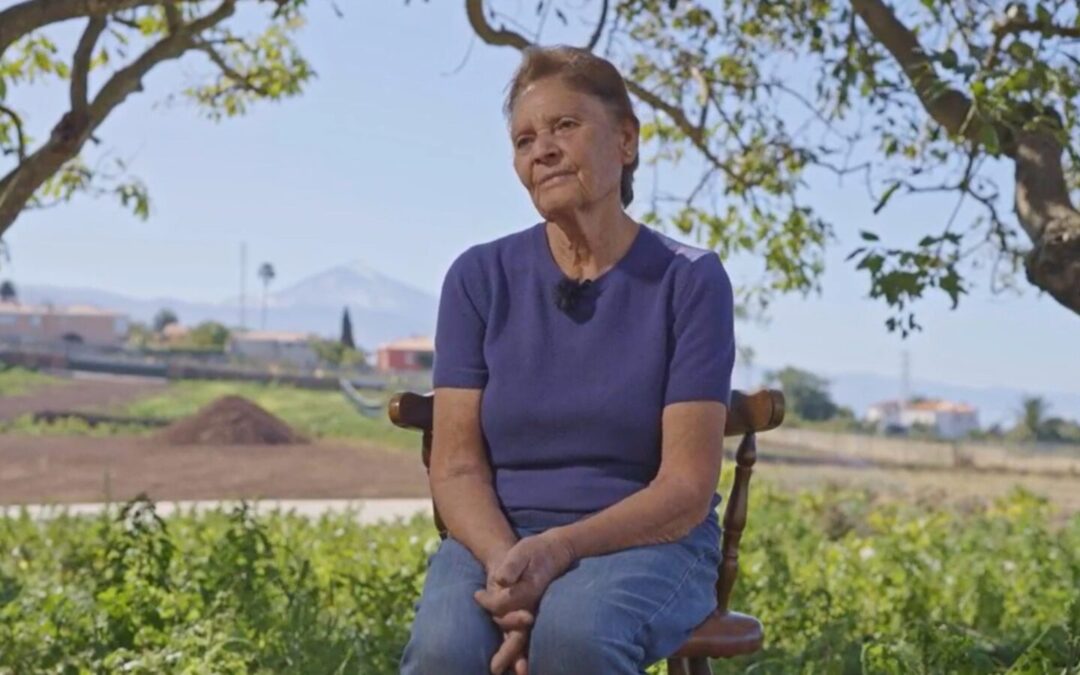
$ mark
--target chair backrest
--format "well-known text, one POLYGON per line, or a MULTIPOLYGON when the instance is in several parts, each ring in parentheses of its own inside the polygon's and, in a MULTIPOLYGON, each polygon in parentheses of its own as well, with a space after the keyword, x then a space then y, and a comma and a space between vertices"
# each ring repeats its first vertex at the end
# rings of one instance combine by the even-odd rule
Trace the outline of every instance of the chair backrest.
MULTIPOLYGON (((756 459, 756 433, 774 429, 783 422, 785 403, 782 392, 772 389, 763 389, 751 394, 733 390, 724 432, 724 437, 743 436, 735 453, 736 465, 735 476, 727 502, 724 516, 721 548, 722 554, 717 585, 718 610, 722 613, 726 611, 738 572, 738 553, 740 541, 747 520, 749 484, 756 459)), ((394 395, 389 405, 389 417, 396 426, 422 431, 422 458, 425 468, 429 470, 433 435, 433 395, 405 392, 394 395)), ((436 507, 434 508, 435 521, 440 537, 445 538, 447 533, 436 507)))

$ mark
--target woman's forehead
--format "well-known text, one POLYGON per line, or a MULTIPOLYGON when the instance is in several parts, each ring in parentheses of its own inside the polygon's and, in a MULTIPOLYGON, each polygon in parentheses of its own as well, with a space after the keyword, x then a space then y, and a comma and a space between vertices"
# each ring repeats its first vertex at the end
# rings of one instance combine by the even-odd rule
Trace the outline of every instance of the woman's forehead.
POLYGON ((535 121, 550 122, 563 115, 573 114, 580 115, 588 114, 594 111, 596 107, 591 96, 561 84, 552 86, 545 86, 547 81, 541 81, 528 86, 520 95, 514 105, 511 116, 512 126, 531 123, 535 121))

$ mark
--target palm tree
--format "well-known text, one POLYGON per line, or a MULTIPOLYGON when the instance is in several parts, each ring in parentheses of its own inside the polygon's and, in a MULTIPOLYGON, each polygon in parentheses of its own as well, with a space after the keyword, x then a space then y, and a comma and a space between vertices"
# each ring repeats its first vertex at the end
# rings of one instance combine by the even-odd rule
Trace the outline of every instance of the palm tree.
POLYGON ((269 285, 276 275, 273 265, 269 262, 265 262, 260 265, 257 273, 259 278, 263 284, 262 311, 262 320, 261 318, 262 327, 265 331, 266 325, 267 295, 269 285))
POLYGON ((9 280, 4 280, 0 285, 0 302, 13 302, 17 300, 17 293, 14 284, 9 280))

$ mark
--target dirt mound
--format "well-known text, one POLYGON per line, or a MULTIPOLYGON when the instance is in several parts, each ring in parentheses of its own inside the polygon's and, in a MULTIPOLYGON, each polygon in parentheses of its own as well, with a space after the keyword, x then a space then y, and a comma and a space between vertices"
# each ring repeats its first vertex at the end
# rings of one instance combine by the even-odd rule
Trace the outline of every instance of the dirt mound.
POLYGON ((175 422, 157 434, 157 440, 170 445, 270 445, 308 443, 307 439, 297 433, 283 421, 247 399, 237 396, 226 396, 216 400, 195 414, 175 422))

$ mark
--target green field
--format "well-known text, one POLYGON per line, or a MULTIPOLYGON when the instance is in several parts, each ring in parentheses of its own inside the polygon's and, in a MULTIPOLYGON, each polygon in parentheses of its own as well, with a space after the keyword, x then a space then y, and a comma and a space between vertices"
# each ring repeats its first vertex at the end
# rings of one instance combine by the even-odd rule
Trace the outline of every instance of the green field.
MULTIPOLYGON (((194 413, 217 398, 227 395, 237 395, 250 399, 309 438, 364 441, 384 447, 413 449, 419 446, 419 435, 394 427, 385 415, 374 418, 363 417, 338 391, 313 391, 285 385, 244 383, 220 381, 178 381, 170 384, 164 393, 139 400, 121 407, 103 411, 113 415, 149 418, 177 419, 194 413)), ((49 425, 35 423, 29 415, 0 426, 0 432, 34 435, 82 435, 105 436, 116 434, 147 434, 155 430, 133 425, 91 427, 81 421, 71 420, 49 425)), ((367 397, 388 399, 387 393, 363 392, 367 397)))
POLYGON ((0 396, 15 396, 29 393, 36 389, 61 381, 59 378, 19 367, 8 367, 0 362, 0 396))
MULTIPOLYGON (((0 673, 351 673, 374 675, 393 672, 407 635, 427 556, 437 542, 429 522, 362 528, 343 515, 311 521, 289 516, 215 513, 158 520, 139 502, 124 518, 81 521, 65 517, 38 525, 26 518, 0 520, 0 673)), ((749 528, 744 539, 734 608, 760 616, 767 630, 767 647, 761 654, 714 666, 716 673, 1078 673, 1080 664, 1080 515, 1055 528, 1048 504, 1019 491, 987 508, 959 511, 882 501, 867 493, 826 491, 795 495, 761 485, 753 491, 749 528)))

